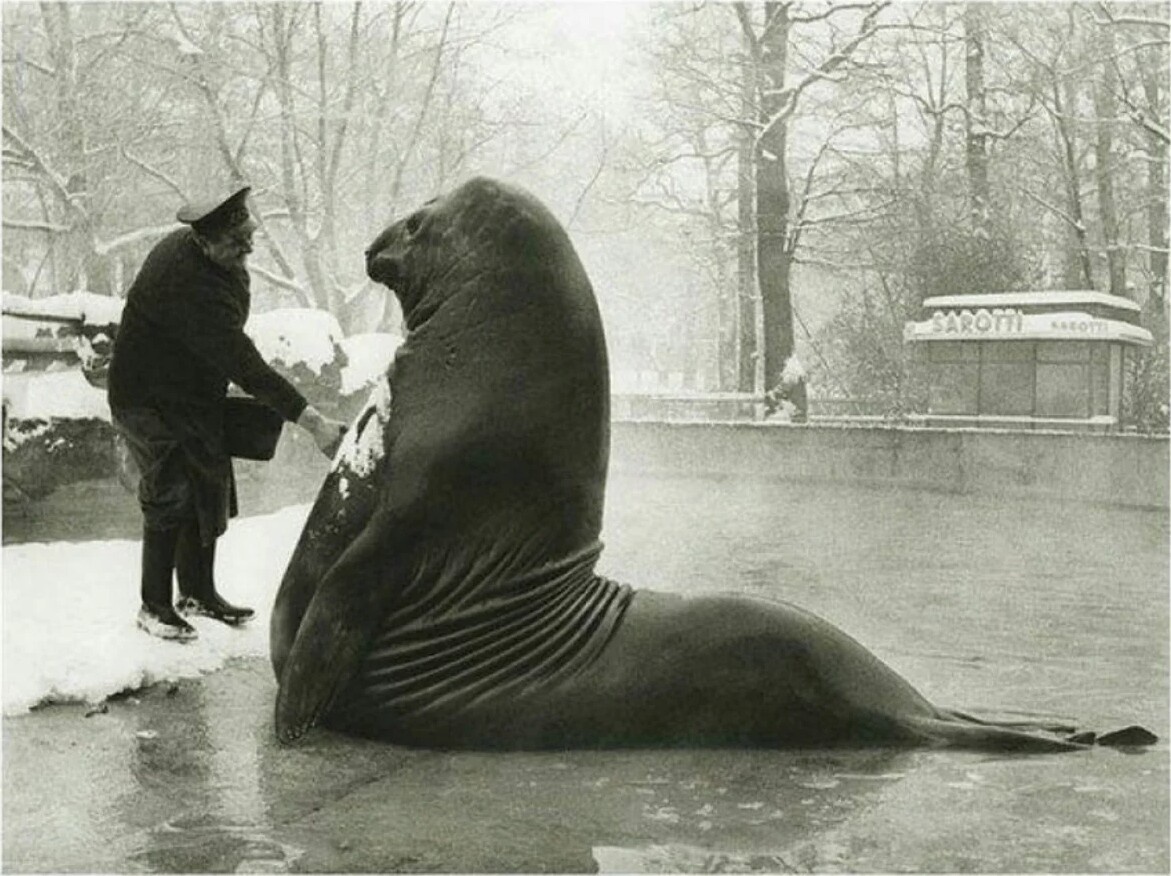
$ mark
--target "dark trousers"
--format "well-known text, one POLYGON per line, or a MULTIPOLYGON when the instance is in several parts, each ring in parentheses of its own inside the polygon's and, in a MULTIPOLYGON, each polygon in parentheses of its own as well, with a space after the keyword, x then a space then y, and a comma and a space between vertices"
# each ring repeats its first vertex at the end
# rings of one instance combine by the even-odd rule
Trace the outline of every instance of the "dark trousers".
POLYGON ((164 528, 144 526, 142 556, 141 594, 143 604, 154 609, 162 609, 173 604, 172 578, 177 575, 179 595, 193 597, 205 602, 212 600, 215 594, 214 567, 216 545, 214 540, 209 544, 203 543, 197 521, 193 518, 176 527, 164 528))
POLYGON ((236 491, 231 461, 223 447, 222 421, 210 417, 204 407, 183 407, 175 404, 112 410, 114 425, 126 443, 139 474, 137 494, 146 529, 178 529, 194 519, 203 543, 210 544, 226 530, 228 520, 237 513, 236 491))

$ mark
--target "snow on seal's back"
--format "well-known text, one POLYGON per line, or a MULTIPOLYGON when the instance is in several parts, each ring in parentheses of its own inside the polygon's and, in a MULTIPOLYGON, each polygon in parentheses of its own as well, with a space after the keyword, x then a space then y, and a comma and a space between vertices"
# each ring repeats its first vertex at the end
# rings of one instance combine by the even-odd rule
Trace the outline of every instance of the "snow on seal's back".
POLYGON ((355 421, 355 427, 348 431, 334 460, 333 468, 341 474, 338 481, 339 490, 344 498, 348 492, 348 474, 360 479, 369 477, 384 454, 384 428, 390 417, 392 397, 389 376, 384 375, 375 385, 364 408, 355 421))

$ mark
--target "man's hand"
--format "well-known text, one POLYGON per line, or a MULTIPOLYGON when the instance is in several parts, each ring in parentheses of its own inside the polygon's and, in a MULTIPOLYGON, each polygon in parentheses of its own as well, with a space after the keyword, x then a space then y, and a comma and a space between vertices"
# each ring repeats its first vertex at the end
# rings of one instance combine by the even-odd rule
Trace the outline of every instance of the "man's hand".
POLYGON ((323 454, 330 458, 335 455, 346 432, 346 426, 339 421, 323 417, 317 409, 310 405, 306 407, 297 421, 297 425, 303 428, 312 435, 316 444, 323 454))

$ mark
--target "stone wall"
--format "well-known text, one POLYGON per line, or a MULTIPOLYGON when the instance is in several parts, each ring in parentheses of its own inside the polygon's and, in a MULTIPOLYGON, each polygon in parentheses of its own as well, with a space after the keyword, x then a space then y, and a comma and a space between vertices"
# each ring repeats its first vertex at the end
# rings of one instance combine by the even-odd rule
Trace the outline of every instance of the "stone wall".
POLYGON ((736 423, 614 422, 612 429, 611 470, 616 472, 715 475, 800 481, 856 483, 965 493, 1079 501, 1124 506, 1167 509, 1169 504, 1169 446, 1167 437, 975 430, 736 423))

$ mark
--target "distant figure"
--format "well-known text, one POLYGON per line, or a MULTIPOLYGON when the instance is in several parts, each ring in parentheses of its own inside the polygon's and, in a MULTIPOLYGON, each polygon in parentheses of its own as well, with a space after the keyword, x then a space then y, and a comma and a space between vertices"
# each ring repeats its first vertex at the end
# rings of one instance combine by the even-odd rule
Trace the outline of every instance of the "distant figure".
POLYGON ((808 402, 805 369, 795 353, 786 360, 778 385, 766 393, 766 410, 771 418, 800 424, 806 422, 808 413, 808 402))
POLYGON ((216 541, 237 511, 235 483, 224 432, 224 406, 229 380, 311 434, 322 453, 333 456, 345 427, 321 415, 293 386, 266 363, 243 330, 250 310, 249 276, 245 264, 256 226, 246 205, 247 186, 225 199, 184 206, 176 217, 188 226, 170 233, 151 250, 129 290, 110 365, 107 391, 114 424, 126 441, 140 474, 138 498, 144 517, 139 628, 160 638, 187 641, 197 637, 197 632, 181 615, 203 615, 228 624, 240 624, 254 616, 253 609, 230 604, 217 593, 213 572, 216 541), (177 573, 180 599, 172 604, 172 573, 177 573))

